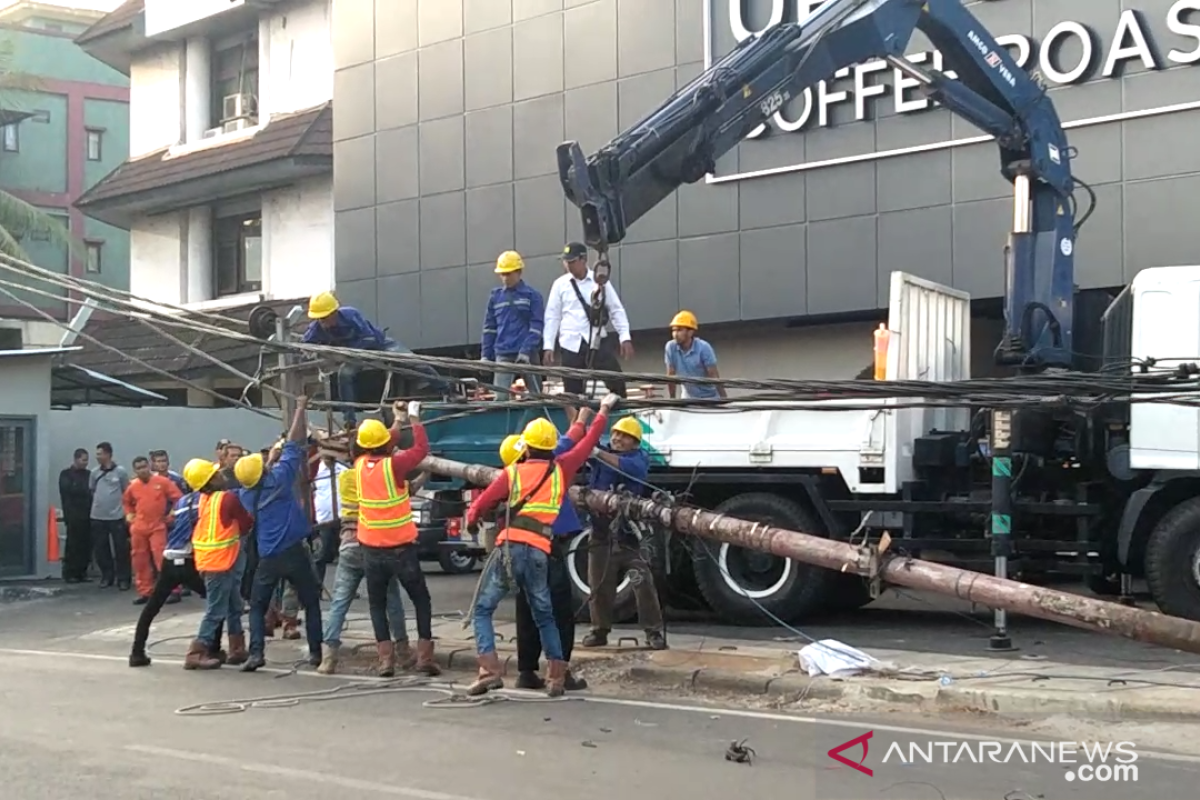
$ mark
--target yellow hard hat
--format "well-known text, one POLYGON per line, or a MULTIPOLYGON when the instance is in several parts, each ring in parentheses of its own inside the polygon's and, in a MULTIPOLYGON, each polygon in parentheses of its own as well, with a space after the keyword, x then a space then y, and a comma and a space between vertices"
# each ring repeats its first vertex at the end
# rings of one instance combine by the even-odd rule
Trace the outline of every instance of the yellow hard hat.
POLYGON ((198 491, 204 487, 220 469, 220 464, 202 459, 196 458, 188 461, 183 470, 183 479, 193 491, 198 491))
POLYGON ((308 315, 310 319, 317 320, 323 319, 329 317, 339 309, 340 305, 335 296, 331 292, 325 291, 312 296, 309 302, 308 309, 308 315))
POLYGON ((506 274, 522 270, 524 269, 524 263, 520 254, 515 251, 506 251, 501 253, 497 260, 495 270, 495 274, 506 274))
POLYGON ((538 418, 527 424, 521 436, 521 440, 527 448, 546 451, 553 451, 557 446, 559 435, 557 428, 548 418, 538 418))
POLYGON ((628 416, 622 418, 612 425, 612 432, 620 432, 629 436, 640 442, 642 438, 642 429, 640 423, 633 417, 628 416))
POLYGON ((696 316, 692 312, 685 310, 680 310, 672 319, 669 327, 673 329, 676 328, 685 328, 693 330, 698 330, 698 321, 696 316))
POLYGON ((380 421, 375 419, 368 419, 359 426, 356 438, 358 446, 365 449, 372 450, 387 445, 391 439, 391 434, 387 427, 380 421))
POLYGON ((261 479, 264 471, 264 461, 261 453, 255 453, 239 458, 234 467, 234 474, 239 483, 248 488, 256 486, 261 479))
POLYGON ((502 462, 506 467, 511 465, 517 461, 523 453, 525 448, 521 436, 517 434, 513 434, 506 437, 500 445, 499 452, 502 462))

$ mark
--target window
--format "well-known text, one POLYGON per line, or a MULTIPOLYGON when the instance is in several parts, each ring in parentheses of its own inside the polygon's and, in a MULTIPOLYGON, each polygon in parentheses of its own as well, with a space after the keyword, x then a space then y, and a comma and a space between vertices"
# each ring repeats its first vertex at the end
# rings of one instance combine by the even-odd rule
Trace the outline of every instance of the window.
POLYGON ((235 130, 257 124, 258 60, 258 41, 256 37, 233 45, 214 49, 212 79, 211 127, 221 127, 227 130, 235 130))
POLYGON ((85 242, 86 248, 86 260, 85 265, 86 273, 95 275, 102 273, 103 242, 90 240, 85 242))
POLYGON ((51 120, 51 113, 47 110, 37 110, 32 113, 31 120, 32 122, 42 124, 48 124, 51 120))
POLYGON ((214 227, 215 251, 215 284, 217 297, 260 291, 262 286, 262 232, 261 213, 255 213, 216 219, 214 227))
POLYGON ((102 141, 103 131, 96 129, 88 129, 86 132, 86 160, 95 162, 102 160, 102 141))
POLYGON ((10 123, 2 127, 2 144, 4 152, 19 152, 19 138, 18 123, 10 123))

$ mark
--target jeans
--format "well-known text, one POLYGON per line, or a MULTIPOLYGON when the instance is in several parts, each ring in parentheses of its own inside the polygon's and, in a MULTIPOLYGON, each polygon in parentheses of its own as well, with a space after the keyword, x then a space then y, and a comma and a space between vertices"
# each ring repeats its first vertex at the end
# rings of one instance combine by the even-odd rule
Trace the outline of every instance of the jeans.
POLYGON ((260 558, 255 575, 251 598, 249 655, 263 656, 265 649, 265 618, 280 581, 286 579, 295 589, 304 612, 306 634, 310 655, 320 655, 322 632, 320 593, 310 553, 305 543, 301 541, 278 553, 260 558))
MULTIPOLYGON (((365 575, 364 558, 360 545, 355 544, 345 547, 340 551, 336 569, 333 596, 325 623, 323 639, 326 645, 340 647, 346 614, 365 575)), ((398 642, 408 642, 404 606, 400 594, 398 580, 391 580, 388 585, 386 611, 392 639, 398 642)))
POLYGON ((525 594, 547 659, 553 661, 563 661, 562 643, 555 621, 548 582, 548 570, 549 558, 546 553, 531 546, 514 542, 498 544, 486 563, 480 580, 481 586, 474 610, 474 635, 478 654, 482 656, 495 651, 494 611, 513 588, 525 594), (504 565, 505 552, 511 553, 511 570, 516 586, 512 588, 508 583, 504 565))
POLYGON ((239 635, 243 633, 242 617, 243 603, 239 590, 240 584, 246 561, 245 554, 239 549, 239 554, 232 568, 223 572, 201 572, 207 596, 205 610, 197 638, 210 645, 216 644, 220 623, 224 621, 228 635, 239 635))
MULTIPOLYGON (((181 585, 204 598, 208 597, 205 582, 196 570, 194 561, 191 557, 184 559, 164 559, 162 569, 147 602, 142 611, 137 622, 132 650, 136 654, 144 655, 151 625, 171 594, 181 585)), ((225 623, 224 618, 218 618, 212 642, 206 641, 214 653, 219 647, 225 623)))
MULTIPOLYGON (((354 423, 357 419, 357 410, 353 405, 358 402, 357 380, 363 369, 361 364, 347 363, 340 366, 336 375, 339 399, 344 404, 340 410, 346 423, 354 423)), ((443 394, 448 390, 448 385, 433 367, 425 364, 404 365, 403 372, 395 373, 410 382, 425 384, 430 391, 443 394), (413 376, 413 372, 420 373, 420 376, 413 376)), ((397 343, 389 340, 382 348, 382 352, 395 353, 412 353, 397 343)))
POLYGON ((64 557, 62 563, 62 579, 69 581, 86 580, 93 555, 91 532, 91 520, 86 517, 69 517, 65 519, 66 533, 66 543, 64 557))
MULTIPOLYGON (((555 537, 548 565, 548 586, 556 627, 559 633, 564 661, 571 661, 576 627, 575 618, 576 610, 566 558, 566 553, 569 537, 555 537)), ((541 638, 525 593, 518 593, 516 599, 516 628, 518 663, 518 672, 538 672, 541 653, 541 638)))
MULTIPOLYGON (((528 392, 532 394, 541 394, 540 376, 523 372, 518 367, 510 372, 495 371, 492 383, 496 388, 496 399, 501 400, 509 400, 511 395, 509 391, 518 373, 523 378, 528 392)), ((496 363, 517 364, 516 355, 503 355, 497 354, 495 358, 496 363)))
POLYGON ((380 548, 361 545, 372 627, 377 642, 389 641, 390 635, 388 613, 388 595, 391 586, 397 579, 408 595, 413 605, 419 640, 432 640, 432 602, 420 564, 416 543, 392 548, 380 548))
POLYGON ((115 581, 122 586, 128 587, 131 583, 132 573, 129 530, 125 520, 104 520, 92 519, 90 527, 91 535, 95 550, 95 558, 105 584, 111 584, 115 581))

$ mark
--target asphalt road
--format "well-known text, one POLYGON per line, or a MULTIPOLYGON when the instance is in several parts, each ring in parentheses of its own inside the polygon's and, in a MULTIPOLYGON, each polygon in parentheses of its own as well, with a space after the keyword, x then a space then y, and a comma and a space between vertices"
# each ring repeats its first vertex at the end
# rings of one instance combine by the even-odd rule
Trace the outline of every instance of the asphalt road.
MULTIPOLYGON (((336 796, 416 798, 420 800, 546 800, 575 799, 780 797, 843 800, 876 797, 898 800, 992 800, 1042 797, 1104 800, 1142 796, 1174 800, 1194 797, 1200 759, 1139 757, 1136 784, 1068 781, 1064 774, 1078 765, 1027 764, 1016 760, 903 765, 895 755, 883 762, 894 741, 907 753, 911 742, 927 750, 931 741, 954 741, 950 757, 981 744, 979 739, 950 731, 889 730, 880 720, 814 721, 768 713, 692 707, 609 698, 560 702, 502 702, 478 708, 423 706, 443 694, 424 690, 364 695, 343 691, 339 699, 210 716, 179 716, 180 707, 231 699, 316 691, 340 685, 361 687, 373 684, 299 675, 276 680, 271 674, 187 673, 170 665, 130 671, 118 657, 94 655, 31 655, 0 649, 0 769, 6 796, 26 800, 155 800, 172 795, 198 800, 281 798, 321 800, 336 796), (873 777, 834 762, 826 751, 872 730, 865 762, 873 777), (752 765, 732 763, 723 758, 730 741, 744 739, 757 753, 752 765)), ((858 763, 862 749, 852 747, 844 755, 858 763)))

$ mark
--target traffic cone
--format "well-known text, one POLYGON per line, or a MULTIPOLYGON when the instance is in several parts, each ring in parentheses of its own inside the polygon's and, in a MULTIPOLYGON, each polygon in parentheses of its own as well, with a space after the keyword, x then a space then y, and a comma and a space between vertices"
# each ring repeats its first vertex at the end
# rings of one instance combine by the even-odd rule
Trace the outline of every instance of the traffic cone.
POLYGON ((48 513, 47 530, 47 562, 54 563, 60 561, 60 551, 58 531, 57 512, 55 507, 51 506, 48 513))

